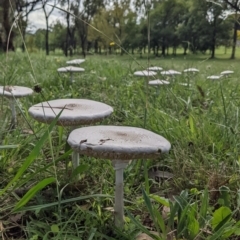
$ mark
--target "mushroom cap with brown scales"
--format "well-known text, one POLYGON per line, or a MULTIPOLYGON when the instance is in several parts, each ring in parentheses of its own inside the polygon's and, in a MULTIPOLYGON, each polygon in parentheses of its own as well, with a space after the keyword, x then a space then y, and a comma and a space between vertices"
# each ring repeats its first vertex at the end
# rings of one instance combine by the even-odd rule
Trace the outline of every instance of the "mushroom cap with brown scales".
POLYGON ((137 76, 142 77, 155 76, 157 73, 153 71, 145 70, 141 71, 138 71, 134 72, 134 75, 137 76))
POLYGON ((161 136, 145 129, 133 127, 123 126, 91 126, 76 129, 71 132, 68 139, 69 144, 73 150, 82 154, 98 158, 102 158, 114 160, 116 159, 127 160, 144 158, 146 159, 159 157, 163 153, 170 151, 171 146, 168 140, 161 136))
POLYGON ((56 99, 58 100, 53 100, 45 102, 39 103, 29 108, 29 114, 36 120, 43 123, 49 123, 53 121, 60 112, 62 110, 63 110, 57 122, 57 125, 66 126, 75 126, 96 123, 94 122, 98 122, 107 117, 113 112, 113 108, 106 104, 99 102, 91 100, 83 99, 56 99))
POLYGON ((86 70, 83 68, 71 66, 67 66, 67 67, 58 68, 57 71, 61 73, 62 72, 83 72, 86 70))
POLYGON ((27 96, 33 94, 33 90, 31 88, 20 86, 9 86, 5 85, 7 86, 0 86, 0 95, 3 95, 8 98, 19 98, 27 96))

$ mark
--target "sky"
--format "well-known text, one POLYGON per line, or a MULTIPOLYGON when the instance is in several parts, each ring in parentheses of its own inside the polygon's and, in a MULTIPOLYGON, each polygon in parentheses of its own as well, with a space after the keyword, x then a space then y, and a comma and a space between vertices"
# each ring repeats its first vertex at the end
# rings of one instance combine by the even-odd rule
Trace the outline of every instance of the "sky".
MULTIPOLYGON (((34 32, 38 29, 40 28, 44 29, 46 28, 46 24, 45 17, 44 13, 42 9, 37 9, 39 10, 34 11, 29 14, 29 18, 27 31, 34 32)), ((65 23, 65 19, 62 12, 58 9, 54 9, 54 10, 51 14, 49 18, 49 22, 50 24, 56 21, 56 20, 60 20, 63 24, 65 23)))

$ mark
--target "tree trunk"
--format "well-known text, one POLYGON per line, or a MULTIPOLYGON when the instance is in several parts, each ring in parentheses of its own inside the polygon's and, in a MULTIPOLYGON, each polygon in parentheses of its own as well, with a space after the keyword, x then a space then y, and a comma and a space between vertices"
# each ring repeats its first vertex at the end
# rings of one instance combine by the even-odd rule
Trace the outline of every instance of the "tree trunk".
POLYGON ((188 46, 184 47, 184 51, 183 55, 187 55, 187 51, 188 47, 186 47, 188 46))
POLYGON ((87 37, 83 36, 81 38, 81 45, 83 57, 86 58, 85 46, 86 38, 87 37))
POLYGON ((3 26, 5 34, 5 36, 3 40, 3 50, 6 51, 10 51, 8 50, 15 51, 14 45, 13 44, 14 32, 12 31, 11 30, 11 23, 9 22, 11 18, 10 14, 9 14, 11 11, 9 2, 11 2, 8 0, 4 0, 3 3, 3 26), (11 31, 11 33, 9 32, 11 31))
POLYGON ((215 52, 216 42, 216 18, 214 18, 214 20, 213 25, 214 23, 213 28, 212 42, 211 47, 211 58, 212 60, 215 56, 215 52))
POLYGON ((166 53, 166 47, 164 43, 162 45, 162 53, 161 53, 164 57, 166 53))
POLYGON ((237 41, 237 37, 238 25, 236 17, 237 19, 237 12, 236 14, 234 26, 233 40, 232 44, 232 48, 231 59, 235 59, 236 45, 237 41))
POLYGON ((48 18, 46 18, 46 25, 45 40, 45 46, 46 54, 48 57, 49 53, 49 29, 48 18))

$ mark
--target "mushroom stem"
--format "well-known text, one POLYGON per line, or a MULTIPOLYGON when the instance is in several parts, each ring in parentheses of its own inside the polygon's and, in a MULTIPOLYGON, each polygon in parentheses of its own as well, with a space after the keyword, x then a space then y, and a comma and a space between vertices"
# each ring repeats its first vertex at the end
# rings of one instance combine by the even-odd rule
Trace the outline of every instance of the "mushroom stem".
POLYGON ((148 103, 148 84, 149 80, 148 82, 148 77, 146 77, 145 82, 145 102, 144 117, 144 129, 146 126, 147 117, 148 103))
POLYGON ((11 125, 13 129, 16 127, 17 120, 16 119, 16 113, 15 104, 15 100, 16 99, 12 98, 10 100, 10 107, 12 112, 12 116, 11 125))
POLYGON ((72 161, 73 167, 74 169, 78 167, 79 165, 79 156, 78 152, 73 151, 72 156, 72 161))
MULTIPOLYGON (((72 164, 73 170, 77 168, 79 165, 80 164, 80 160, 79 153, 75 151, 73 151, 72 154, 72 164)), ((80 175, 79 173, 76 177, 77 181, 78 180, 80 179, 80 175)), ((71 128, 72 131, 76 129, 76 126, 74 126, 72 127, 71 128)))
POLYGON ((113 163, 114 168, 116 172, 115 173, 115 204, 114 209, 115 225, 116 227, 121 228, 124 226, 124 203, 123 198, 124 194, 123 173, 124 170, 128 164, 129 161, 123 160, 114 160, 113 163))

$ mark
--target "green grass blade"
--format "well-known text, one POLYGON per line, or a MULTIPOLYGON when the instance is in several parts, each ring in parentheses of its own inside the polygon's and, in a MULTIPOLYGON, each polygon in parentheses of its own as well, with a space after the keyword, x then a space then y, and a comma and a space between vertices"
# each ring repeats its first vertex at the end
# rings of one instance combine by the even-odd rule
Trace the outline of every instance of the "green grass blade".
POLYGON ((6 149, 10 149, 17 148, 21 145, 0 145, 0 150, 6 149))
POLYGON ((199 217, 200 219, 199 218, 199 223, 201 228, 205 226, 206 216, 207 216, 207 212, 209 205, 209 196, 208 191, 209 190, 205 189, 202 195, 201 200, 201 204, 199 217))
POLYGON ((88 240, 92 240, 94 237, 97 229, 95 228, 91 228, 89 235, 88 240))
POLYGON ((29 190, 21 199, 16 205, 13 210, 14 211, 15 211, 21 208, 29 202, 35 195, 35 194, 51 183, 55 181, 55 178, 51 177, 52 178, 47 178, 43 180, 29 190))
POLYGON ((41 150, 43 145, 48 138, 49 133, 51 132, 57 121, 63 110, 56 116, 56 117, 49 126, 47 130, 39 140, 34 148, 24 162, 21 168, 20 168, 15 176, 0 193, 0 197, 3 193, 5 193, 8 188, 12 185, 16 183, 18 179, 22 176, 25 171, 35 159, 37 157, 41 150))
MULTIPOLYGON (((91 195, 82 196, 74 198, 73 198, 62 200, 61 199, 61 204, 63 204, 75 202, 92 198, 112 198, 114 197, 109 195, 103 194, 95 194, 91 195)), ((17 212, 26 211, 31 211, 40 210, 45 208, 57 206, 59 204, 58 200, 57 202, 50 203, 39 205, 32 206, 28 207, 25 207, 21 209, 17 210, 17 212)))
POLYGON ((150 199, 146 193, 144 189, 142 190, 143 192, 143 197, 148 210, 152 219, 154 223, 155 228, 156 228, 158 233, 160 233, 160 231, 156 218, 155 212, 150 199))
POLYGON ((127 211, 128 216, 138 229, 141 230, 141 231, 154 239, 158 239, 157 240, 161 238, 153 234, 145 227, 138 221, 133 217, 129 211, 127 211))
POLYGON ((81 165, 74 169, 74 170, 71 177, 73 178, 79 174, 81 174, 87 171, 89 167, 87 164, 81 164, 81 165))

